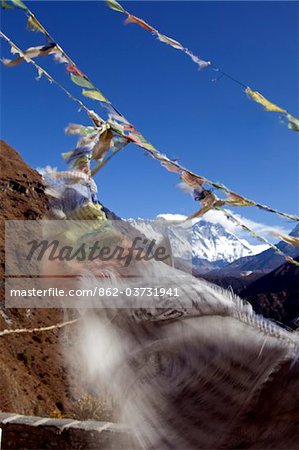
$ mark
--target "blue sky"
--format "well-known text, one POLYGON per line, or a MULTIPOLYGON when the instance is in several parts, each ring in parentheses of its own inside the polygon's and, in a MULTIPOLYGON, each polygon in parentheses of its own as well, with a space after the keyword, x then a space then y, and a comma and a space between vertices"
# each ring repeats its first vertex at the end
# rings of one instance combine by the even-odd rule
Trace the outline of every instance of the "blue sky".
MULTIPOLYGON (((261 106, 249 100, 239 86, 224 78, 215 83, 210 81, 218 74, 209 68, 200 72, 186 55, 161 43, 144 30, 135 25, 123 25, 125 16, 111 10, 102 1, 31 1, 28 5, 53 36, 96 85, 129 120, 160 150, 196 172, 216 181, 221 181, 239 193, 282 210, 298 214, 298 135, 280 123, 278 114, 264 112, 261 106)), ((273 2, 131 1, 122 4, 133 13, 145 19, 163 33, 180 41, 191 50, 260 92, 269 99, 298 116, 298 35, 298 2, 273 2)), ((75 143, 73 137, 64 135, 64 129, 70 122, 89 124, 87 116, 59 90, 44 79, 35 81, 36 71, 29 63, 13 68, 2 68, 1 110, 1 137, 20 152, 26 161, 34 167, 49 165, 65 169, 60 153, 73 149, 75 143)), ((192 214, 199 207, 194 201, 177 188, 178 178, 164 169, 137 147, 130 145, 96 176, 100 200, 122 217, 153 217, 160 213, 192 214)), ((26 32, 24 13, 18 10, 2 11, 1 28, 21 49, 43 43, 43 35, 26 32)), ((80 98, 80 88, 71 83, 65 73, 64 66, 54 63, 51 56, 37 61, 80 98)), ((252 220, 275 226, 279 221, 275 216, 250 208, 237 211, 252 220)), ((101 113, 101 106, 97 102, 85 99, 87 105, 101 113)), ((9 47, 3 42, 2 56, 9 57, 9 47)))

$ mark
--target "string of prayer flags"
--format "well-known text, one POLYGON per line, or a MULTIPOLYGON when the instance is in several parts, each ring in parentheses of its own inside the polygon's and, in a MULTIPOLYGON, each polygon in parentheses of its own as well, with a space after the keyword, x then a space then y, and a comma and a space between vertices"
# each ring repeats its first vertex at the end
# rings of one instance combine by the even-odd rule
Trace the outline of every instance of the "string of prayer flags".
POLYGON ((180 42, 165 35, 160 33, 160 32, 142 19, 133 15, 122 7, 116 0, 107 0, 106 2, 109 7, 114 10, 122 13, 128 16, 126 20, 125 19, 125 24, 134 23, 138 25, 144 29, 150 32, 162 42, 178 50, 180 50, 190 57, 191 59, 198 67, 201 70, 211 65, 211 62, 203 60, 202 58, 198 56, 193 54, 189 49, 183 46, 180 42))
MULTIPOLYGON (((66 64, 66 71, 68 72, 73 83, 86 89, 82 89, 82 93, 84 96, 100 102, 102 106, 106 105, 106 110, 110 105, 110 113, 111 119, 116 118, 112 124, 111 128, 115 127, 117 120, 117 122, 125 125, 126 129, 116 130, 119 132, 126 138, 123 142, 127 143, 127 138, 147 150, 155 151, 155 148, 119 113, 109 101, 94 85, 88 78, 75 64, 59 45, 55 44, 53 39, 51 36, 34 15, 22 2, 23 7, 29 16, 28 20, 33 19, 29 22, 35 24, 34 29, 41 32, 46 35, 47 41, 51 43, 44 46, 44 50, 47 48, 55 48, 54 57, 57 62, 66 64), (129 134, 125 132, 129 130, 129 134)), ((96 114, 85 107, 85 108, 93 122, 102 124, 103 121, 96 114)))
MULTIPOLYGON (((57 62, 66 64, 66 71, 68 72, 73 83, 83 88, 82 93, 84 96, 101 102, 109 102, 101 92, 93 85, 85 74, 80 70, 76 66, 59 45, 55 44, 52 37, 34 15, 26 5, 18 0, 11 0, 14 5, 25 10, 28 16, 27 26, 29 30, 41 32, 46 36, 47 44, 42 47, 31 48, 26 51, 30 57, 44 56, 50 54, 54 54, 54 57, 57 62)), ((13 61, 6 60, 5 63, 11 66, 19 64, 24 59, 18 58, 17 60, 13 61)))
POLYGON ((92 121, 99 126, 105 121, 101 118, 98 114, 91 110, 86 107, 83 102, 74 96, 65 88, 50 75, 50 74, 27 55, 27 56, 2 32, 0 30, 0 35, 2 39, 6 40, 15 53, 13 54, 17 54, 28 63, 32 64, 36 68, 38 72, 38 80, 43 74, 49 82, 54 84, 60 88, 66 95, 78 104, 79 104, 80 108, 84 109, 92 121))
MULTIPOLYGON (((283 212, 263 204, 258 203, 253 200, 251 200, 238 194, 239 196, 243 198, 243 200, 251 204, 247 206, 253 206, 265 211, 273 213, 287 219, 294 221, 299 221, 299 217, 295 215, 283 212)), ((206 178, 204 178, 206 183, 215 188, 229 195, 234 194, 232 195, 236 195, 237 194, 223 184, 218 182, 218 183, 213 181, 206 178)), ((197 175, 192 172, 191 172, 193 176, 197 175)), ((189 171, 185 168, 184 169, 185 171, 189 171)))
MULTIPOLYGON (((125 24, 134 23, 148 31, 149 31, 162 42, 184 52, 188 56, 189 56, 194 63, 197 64, 200 70, 210 67, 212 62, 203 60, 202 58, 194 54, 187 48, 183 46, 180 42, 161 33, 156 29, 142 19, 135 16, 126 10, 115 0, 106 0, 107 5, 112 9, 127 15, 127 19, 125 20, 125 24)), ((288 128, 295 131, 299 131, 299 120, 291 115, 284 109, 267 100, 263 95, 256 91, 253 91, 249 86, 245 90, 246 94, 253 100, 261 104, 266 111, 279 112, 287 115, 288 121, 288 128)), ((213 68, 221 73, 221 77, 224 76, 242 86, 247 87, 243 83, 237 80, 228 74, 219 69, 213 68)))
MULTIPOLYGON (((299 267, 299 263, 291 257, 287 255, 275 245, 269 242, 263 237, 259 235, 239 220, 227 210, 222 207, 231 201, 230 206, 240 206, 232 203, 242 203, 242 198, 237 194, 232 193, 227 199, 221 200, 212 192, 203 188, 202 183, 199 189, 194 187, 193 194, 195 200, 200 201, 202 205, 201 209, 197 211, 186 219, 186 221, 203 215, 213 209, 218 210, 224 213, 228 220, 230 220, 247 232, 253 237, 268 245, 276 252, 282 255, 286 261, 299 267)), ((280 233, 272 233, 279 236, 288 243, 295 246, 299 246, 299 237, 288 236, 280 233)), ((189 186, 191 183, 195 186, 195 179, 189 178, 189 186)), ((240 205, 243 206, 250 206, 248 205, 240 205)))
MULTIPOLYGON (((127 15, 126 23, 134 23, 151 32, 161 41, 177 49, 182 51, 190 57, 192 61, 198 65, 199 69, 203 69, 211 65, 210 61, 206 61, 194 54, 180 43, 180 42, 162 34, 157 30, 142 19, 131 14, 127 11, 115 0, 107 0, 106 2, 111 9, 123 13, 127 15)), ((100 92, 76 66, 60 46, 56 44, 57 48, 53 55, 58 62, 67 64, 66 69, 68 73, 78 76, 80 78, 71 77, 72 81, 76 84, 87 89, 82 91, 83 95, 98 101, 104 104, 108 102, 107 98, 100 92)), ((285 115, 288 121, 288 128, 294 131, 299 131, 299 119, 295 117, 282 108, 267 100, 262 94, 248 87, 244 90, 249 96, 253 100, 261 104, 266 111, 279 112, 285 115)), ((54 41, 51 36, 26 5, 20 0, 11 0, 12 6, 4 0, 2 0, 2 7, 9 10, 13 7, 18 7, 26 11, 28 18, 27 24, 29 29, 33 31, 38 31, 44 34, 47 39, 47 45, 54 45, 54 41)), ((244 84, 219 69, 216 69, 223 75, 242 86, 246 87, 244 84)), ((6 61, 7 65, 16 65, 23 60, 18 59, 17 61, 6 61)), ((117 111, 111 104, 111 108, 117 113, 117 111)), ((45 54, 36 55, 41 57, 45 54)), ((147 149, 150 149, 146 142, 147 149)))
MULTIPOLYGON (((151 145, 107 100, 77 67, 57 44, 58 51, 55 56, 59 62, 67 64, 67 71, 71 76, 72 81, 89 92, 88 96, 102 102, 106 105, 106 110, 110 111, 110 128, 121 135, 117 140, 107 133, 103 133, 104 141, 96 138, 100 132, 93 134, 92 129, 83 137, 76 149, 64 155, 69 163, 80 170, 89 167, 94 148, 98 145, 99 153, 94 153, 99 160, 98 167, 92 170, 92 175, 100 168, 118 151, 131 141, 147 151, 167 169, 181 174, 187 183, 197 184, 194 188, 194 198, 202 204, 201 209, 188 218, 201 216, 211 209, 222 209, 222 205, 229 204, 233 206, 255 206, 297 221, 298 217, 282 213, 264 205, 258 204, 230 191, 223 185, 198 176, 183 167, 178 163, 170 160, 151 145), (228 194, 226 200, 219 199, 214 193, 202 187, 204 182, 228 194), (111 155, 105 159, 105 155, 112 146, 111 155)), ((45 74, 50 81, 56 83, 71 98, 78 102, 86 111, 96 127, 100 127, 104 123, 98 115, 86 108, 84 104, 73 96, 50 76, 28 56, 23 53, 14 46, 16 52, 28 62, 32 62, 38 70, 39 75, 45 74)), ((49 45, 56 46, 52 38, 36 19, 30 28, 42 32, 47 36, 49 45)), ((286 111, 267 101, 263 96, 257 96, 259 100, 267 110, 279 112, 286 111)), ((239 224, 244 230, 248 231, 255 237, 268 244, 277 251, 284 254, 272 244, 268 243, 263 237, 259 236, 243 224, 239 224)), ((163 35, 159 35, 161 40, 175 47, 180 47, 180 43, 163 35)), ((298 120, 288 113, 289 126, 293 129, 298 128, 298 120)), ((299 265, 296 261, 284 255, 289 262, 299 265)), ((196 60, 197 57, 189 52, 189 56, 196 60)), ((25 7, 31 18, 35 16, 25 7)))
MULTIPOLYGON (((120 147, 122 143, 132 142, 145 150, 155 159, 159 161, 168 171, 170 166, 176 169, 181 173, 189 174, 192 177, 197 177, 197 181, 202 180, 207 184, 228 194, 235 194, 221 183, 217 183, 206 178, 200 177, 184 167, 177 162, 172 161, 162 154, 139 133, 111 103, 101 101, 101 106, 109 113, 109 120, 105 123, 108 123, 112 131, 120 135, 120 147)), ((233 202, 238 203, 242 202, 242 206, 254 206, 267 211, 274 213, 291 220, 299 221, 297 216, 281 212, 272 208, 247 199, 245 197, 239 196, 238 200, 230 198, 231 206, 233 206, 233 202)), ((86 75, 81 72, 59 45, 56 44, 59 50, 59 55, 61 62, 67 63, 67 70, 71 73, 85 80, 89 81, 86 75)), ((105 122, 95 112, 90 110, 79 100, 74 97, 50 76, 48 76, 48 79, 55 82, 67 95, 77 101, 80 105, 87 113, 95 125, 100 128, 105 122)), ((40 73, 47 74, 33 60, 29 60, 43 72, 40 73)), ((49 39, 53 40, 47 31, 43 28, 46 35, 49 39)), ((83 83, 86 81, 79 80, 83 83)), ((75 79, 77 83, 79 79, 75 79)), ((33 16, 31 12, 28 13, 33 16)))
POLYGON ((221 207, 217 208, 216 206, 216 209, 223 212, 227 218, 227 219, 232 221, 237 225, 247 232, 253 237, 268 245, 270 247, 277 253, 284 257, 285 260, 290 263, 299 267, 299 263, 291 257, 287 255, 281 250, 276 246, 263 237, 259 235, 246 225, 239 220, 232 214, 227 210, 221 207))
POLYGON ((152 157, 153 156, 152 152, 159 153, 155 147, 145 139, 143 135, 129 122, 128 122, 126 118, 119 113, 117 111, 110 102, 106 103, 104 109, 109 112, 109 117, 107 122, 113 130, 145 150, 151 153, 152 157))
MULTIPOLYGON (((110 125, 111 129, 117 133, 128 142, 129 141, 134 143, 148 152, 155 159, 160 161, 160 163, 167 163, 180 170, 185 178, 189 176, 189 181, 192 177, 199 182, 202 181, 217 189, 221 190, 227 194, 236 194, 221 183, 217 183, 204 177, 200 177, 184 167, 177 162, 174 163, 162 154, 145 139, 116 109, 111 103, 104 103, 106 111, 109 111, 109 119, 107 123, 110 125)), ((58 83, 45 71, 37 64, 29 58, 27 58, 27 62, 31 62, 38 70, 40 74, 45 74, 48 79, 56 84, 71 98, 79 104, 81 108, 83 108, 96 126, 101 127, 104 122, 99 115, 93 111, 88 109, 83 103, 71 94, 62 86, 58 83)), ((255 206, 263 210, 274 213, 291 220, 299 221, 297 216, 288 214, 258 203, 241 196, 238 197, 242 197, 243 207, 247 201, 249 207, 250 205, 255 206)), ((11 46, 14 46, 18 53, 23 57, 23 53, 5 36, 1 32, 1 36, 9 42, 11 46)), ((231 198, 229 202, 233 202, 231 198)))

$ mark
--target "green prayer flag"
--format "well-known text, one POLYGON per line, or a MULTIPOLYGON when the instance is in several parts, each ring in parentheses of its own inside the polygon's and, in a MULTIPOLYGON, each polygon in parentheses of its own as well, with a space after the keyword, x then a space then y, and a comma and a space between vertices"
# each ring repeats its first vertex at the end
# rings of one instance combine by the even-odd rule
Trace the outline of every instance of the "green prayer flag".
POLYGON ((295 117, 290 114, 287 115, 288 121, 288 128, 293 130, 294 131, 299 131, 299 119, 295 117))
POLYGON ((106 0, 107 5, 112 9, 119 12, 126 13, 126 12, 122 6, 115 0, 106 0))
POLYGON ((21 8, 26 10, 26 12, 28 8, 27 7, 21 0, 11 0, 14 5, 21 8))
POLYGON ((91 82, 80 76, 76 75, 75 76, 72 72, 70 75, 71 79, 76 85, 90 89, 95 89, 91 82))
POLYGON ((83 89, 82 92, 83 95, 85 96, 93 99, 96 100, 108 103, 110 103, 109 100, 105 98, 101 92, 97 90, 87 90, 83 89))
POLYGON ((13 9, 13 6, 5 2, 5 0, 2 0, 1 3, 3 9, 13 9))

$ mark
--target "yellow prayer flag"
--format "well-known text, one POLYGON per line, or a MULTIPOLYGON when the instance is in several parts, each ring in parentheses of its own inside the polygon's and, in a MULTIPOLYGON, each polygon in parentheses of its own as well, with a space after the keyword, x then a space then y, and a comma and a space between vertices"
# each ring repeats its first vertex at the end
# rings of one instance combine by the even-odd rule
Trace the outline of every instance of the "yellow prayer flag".
POLYGON ((275 112, 287 113, 287 111, 281 108, 273 103, 269 101, 258 92, 250 89, 252 88, 248 87, 245 89, 245 93, 248 94, 251 99, 258 103, 262 105, 266 111, 275 112))

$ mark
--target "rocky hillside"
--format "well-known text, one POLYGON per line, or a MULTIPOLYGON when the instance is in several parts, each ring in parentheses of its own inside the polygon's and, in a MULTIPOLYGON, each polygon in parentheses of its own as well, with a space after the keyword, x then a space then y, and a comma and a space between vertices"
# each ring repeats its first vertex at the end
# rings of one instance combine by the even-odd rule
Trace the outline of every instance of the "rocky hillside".
MULTIPOLYGON (((55 410, 70 415, 76 398, 76 385, 71 389, 72 381, 68 378, 66 368, 64 364, 61 338, 62 332, 57 330, 41 334, 11 334, 0 338, 0 364, 1 368, 0 385, 0 410, 4 411, 38 415, 48 415, 55 410)), ((64 320, 63 312, 58 310, 37 309, 33 310, 19 309, 4 309, 4 242, 5 220, 18 220, 39 219, 46 213, 48 203, 41 177, 38 173, 27 165, 16 151, 1 140, 0 151, 0 298, 0 330, 20 328, 29 328, 52 325, 64 320)), ((78 397, 82 394, 78 391, 78 397)))

